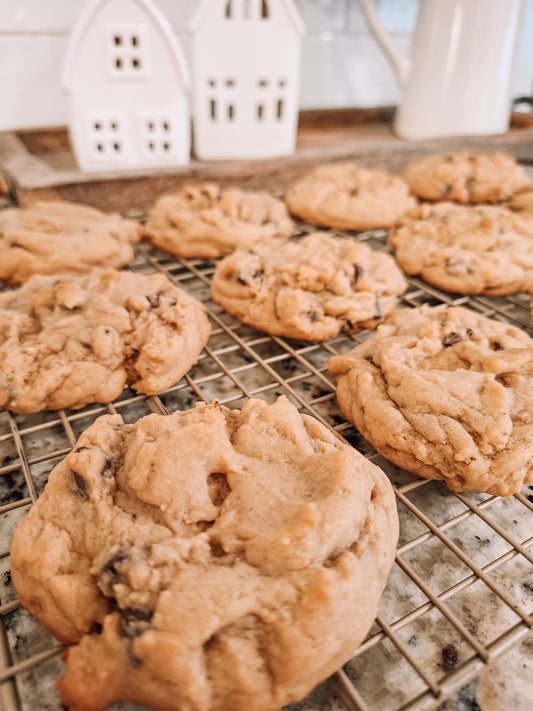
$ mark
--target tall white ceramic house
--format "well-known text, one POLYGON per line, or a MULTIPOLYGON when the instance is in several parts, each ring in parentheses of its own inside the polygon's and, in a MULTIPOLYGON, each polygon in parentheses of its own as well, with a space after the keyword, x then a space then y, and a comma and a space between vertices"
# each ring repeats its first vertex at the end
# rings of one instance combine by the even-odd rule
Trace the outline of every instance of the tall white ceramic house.
POLYGON ((260 158, 287 155, 293 152, 295 147, 298 111, 301 41, 304 29, 300 16, 292 0, 201 0, 189 27, 191 36, 192 102, 194 152, 198 158, 206 160, 260 158))
POLYGON ((89 0, 71 33, 64 69, 64 85, 69 95, 69 128, 74 151, 80 168, 86 172, 142 168, 156 168, 187 164, 190 159, 191 144, 190 113, 188 94, 190 82, 188 66, 179 42, 161 12, 148 0, 89 0))

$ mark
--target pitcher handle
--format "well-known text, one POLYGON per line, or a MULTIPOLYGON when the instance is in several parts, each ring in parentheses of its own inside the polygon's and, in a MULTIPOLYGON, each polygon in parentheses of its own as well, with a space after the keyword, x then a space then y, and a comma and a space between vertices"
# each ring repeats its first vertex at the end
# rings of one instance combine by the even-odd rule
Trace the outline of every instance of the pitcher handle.
POLYGON ((410 59, 399 50, 389 34, 385 29, 379 16, 374 0, 359 0, 360 7, 369 29, 371 33, 381 47, 384 53, 390 62, 395 73, 399 84, 402 89, 406 87, 410 71, 410 59))

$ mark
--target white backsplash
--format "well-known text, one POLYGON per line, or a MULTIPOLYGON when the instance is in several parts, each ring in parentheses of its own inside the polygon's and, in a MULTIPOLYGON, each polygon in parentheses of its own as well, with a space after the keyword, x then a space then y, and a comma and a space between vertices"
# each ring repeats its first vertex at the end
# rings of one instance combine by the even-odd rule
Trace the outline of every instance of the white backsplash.
MULTIPOLYGON (((3 89, 0 104, 0 130, 64 125, 66 121, 66 98, 61 88, 60 80, 68 33, 87 0, 0 0, 0 81, 3 89)), ((300 104, 301 109, 387 106, 396 104, 401 94, 391 68, 368 31, 356 0, 295 0, 307 29, 303 44, 300 104)), ((533 88, 533 0, 524 0, 524 11, 512 82, 512 96, 531 95, 533 88)), ((393 34, 398 46, 407 50, 416 17, 419 0, 376 0, 385 27, 393 34)), ((187 52, 186 25, 199 0, 153 0, 169 20, 187 52)))

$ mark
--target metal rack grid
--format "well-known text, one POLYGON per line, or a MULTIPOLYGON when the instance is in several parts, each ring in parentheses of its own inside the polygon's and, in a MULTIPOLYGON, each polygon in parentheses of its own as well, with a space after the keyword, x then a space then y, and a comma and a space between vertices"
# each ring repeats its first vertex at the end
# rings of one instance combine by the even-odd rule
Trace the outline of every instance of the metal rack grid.
MULTIPOLYGON (((162 272, 205 304, 213 330, 199 361, 178 384, 152 398, 126 390, 113 404, 88 406, 78 411, 49 412, 25 416, 0 412, 0 702, 5 711, 28 711, 61 709, 55 688, 55 678, 62 673, 59 644, 21 608, 9 574, 9 543, 14 528, 43 489, 50 470, 67 454, 79 435, 99 414, 118 412, 130 423, 151 412, 166 413, 191 407, 196 401, 217 399, 226 406, 239 409, 250 396, 270 401, 284 393, 300 410, 316 418, 386 471, 394 486, 400 518, 400 538, 396 559, 373 627, 351 661, 301 703, 291 705, 291 711, 391 711, 448 708, 446 700, 461 695, 466 700, 473 682, 497 658, 518 647, 532 626, 533 596, 533 487, 525 487, 520 494, 504 498, 480 494, 453 494, 442 483, 420 479, 384 460, 343 417, 335 397, 335 383, 327 368, 330 356, 346 352, 371 334, 340 335, 321 343, 271 337, 238 322, 210 299, 210 282, 215 266, 213 261, 180 259, 141 244, 130 268, 140 273, 162 272)), ((530 312, 529 297, 523 293, 507 297, 469 297, 442 292, 412 278, 401 306, 434 305, 463 305, 475 311, 529 329, 530 312)), ((357 235, 375 249, 386 251, 385 231, 357 235)), ((114 709, 135 709, 131 704, 120 704, 114 709)), ((302 233, 316 229, 302 225, 302 233)))

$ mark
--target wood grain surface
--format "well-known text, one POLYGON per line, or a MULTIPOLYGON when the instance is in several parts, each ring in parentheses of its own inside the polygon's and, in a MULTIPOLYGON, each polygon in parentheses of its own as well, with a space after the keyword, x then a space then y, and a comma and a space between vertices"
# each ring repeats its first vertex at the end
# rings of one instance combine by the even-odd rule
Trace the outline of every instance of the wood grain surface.
POLYGON ((17 192, 19 201, 26 204, 37 199, 66 199, 133 216, 144 214, 161 194, 177 190, 184 182, 210 180, 226 185, 238 185, 246 189, 265 189, 277 194, 283 193, 289 184, 317 164, 342 160, 354 160, 364 167, 385 169, 398 174, 411 162, 431 153, 470 149, 488 152, 502 149, 523 163, 533 163, 533 114, 513 113, 507 134, 495 136, 456 137, 414 141, 400 140, 392 131, 393 108, 366 110, 307 111, 300 114, 296 151, 290 156, 265 160, 209 162, 192 159, 189 165, 152 173, 110 173, 94 175, 81 173, 77 168, 65 128, 32 131, 0 133, 0 171, 17 192))

